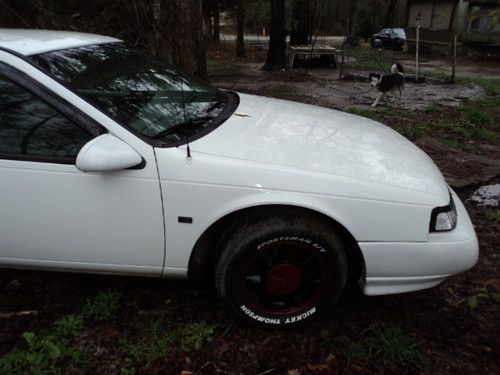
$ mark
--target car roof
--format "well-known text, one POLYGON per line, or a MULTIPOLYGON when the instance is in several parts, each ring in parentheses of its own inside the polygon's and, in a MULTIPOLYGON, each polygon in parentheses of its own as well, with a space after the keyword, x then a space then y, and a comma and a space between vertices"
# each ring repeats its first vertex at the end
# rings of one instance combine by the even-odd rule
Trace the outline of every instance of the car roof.
POLYGON ((77 47, 94 44, 99 44, 117 42, 121 42, 121 40, 106 36, 76 32, 66 31, 40 30, 34 29, 10 29, 0 28, 0 47, 9 49, 23 55, 28 56, 58 50, 77 47))

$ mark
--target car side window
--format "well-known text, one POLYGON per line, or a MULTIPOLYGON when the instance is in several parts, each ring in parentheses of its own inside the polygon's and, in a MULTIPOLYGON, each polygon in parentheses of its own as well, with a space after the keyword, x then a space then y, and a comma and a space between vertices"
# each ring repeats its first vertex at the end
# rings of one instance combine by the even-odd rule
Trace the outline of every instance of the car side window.
POLYGON ((12 159, 57 162, 74 162, 79 151, 93 136, 85 130, 78 126, 42 100, 23 87, 0 74, 0 159, 12 159))

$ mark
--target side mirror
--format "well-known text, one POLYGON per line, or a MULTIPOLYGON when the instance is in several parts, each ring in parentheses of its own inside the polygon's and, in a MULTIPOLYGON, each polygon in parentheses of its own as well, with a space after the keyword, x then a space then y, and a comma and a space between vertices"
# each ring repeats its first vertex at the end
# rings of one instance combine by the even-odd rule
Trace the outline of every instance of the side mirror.
POLYGON ((141 164, 143 160, 141 156, 131 147, 121 140, 110 134, 104 134, 86 143, 77 155, 76 164, 77 169, 84 172, 109 172, 118 171, 135 167, 141 164))

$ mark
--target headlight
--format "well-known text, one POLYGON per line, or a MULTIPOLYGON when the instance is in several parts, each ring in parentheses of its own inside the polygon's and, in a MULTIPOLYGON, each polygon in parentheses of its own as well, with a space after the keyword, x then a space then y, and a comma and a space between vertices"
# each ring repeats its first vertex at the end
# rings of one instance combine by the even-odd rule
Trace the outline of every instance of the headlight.
POLYGON ((457 223, 457 214, 455 205, 451 195, 450 193, 450 203, 446 206, 433 208, 430 223, 430 232, 436 232, 451 231, 456 227, 457 223))

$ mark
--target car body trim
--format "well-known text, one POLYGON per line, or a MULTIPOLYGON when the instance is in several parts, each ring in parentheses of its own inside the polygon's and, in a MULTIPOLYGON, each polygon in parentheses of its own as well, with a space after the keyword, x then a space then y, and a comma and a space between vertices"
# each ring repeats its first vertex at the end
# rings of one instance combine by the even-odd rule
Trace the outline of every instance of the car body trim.
POLYGON ((132 265, 106 264, 100 263, 98 267, 93 263, 58 261, 48 261, 37 259, 0 258, 0 268, 27 269, 32 269, 48 271, 75 272, 80 273, 103 274, 136 275, 158 277, 161 271, 162 266, 142 266, 132 265))
POLYGON ((368 278, 363 282, 362 289, 364 294, 369 296, 393 294, 411 292, 425 289, 433 287, 439 284, 451 275, 445 274, 447 275, 441 275, 418 277, 404 277, 368 278))

